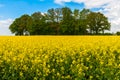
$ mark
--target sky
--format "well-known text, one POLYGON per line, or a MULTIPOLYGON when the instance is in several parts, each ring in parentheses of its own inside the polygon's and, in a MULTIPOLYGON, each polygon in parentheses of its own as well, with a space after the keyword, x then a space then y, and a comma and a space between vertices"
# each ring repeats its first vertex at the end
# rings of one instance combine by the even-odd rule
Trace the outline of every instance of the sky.
POLYGON ((96 12, 101 12, 107 17, 108 17, 109 22, 111 22, 111 28, 110 32, 113 32, 120 31, 120 0, 0 0, 0 35, 5 35, 3 36, 11 35, 15 35, 11 33, 9 29, 10 23, 11 25, 13 21, 17 18, 24 14, 28 14, 30 15, 35 12, 38 12, 39 11, 44 13, 47 12, 48 9, 55 8, 60 8, 65 6, 70 7, 73 11, 73 9, 77 9, 82 10, 84 8, 86 8, 96 12))

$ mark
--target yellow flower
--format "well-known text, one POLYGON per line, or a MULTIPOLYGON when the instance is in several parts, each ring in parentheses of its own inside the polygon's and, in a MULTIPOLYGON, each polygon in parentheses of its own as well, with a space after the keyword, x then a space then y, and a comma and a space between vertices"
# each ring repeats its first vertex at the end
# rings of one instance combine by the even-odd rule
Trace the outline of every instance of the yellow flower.
MULTIPOLYGON (((17 71, 18 71, 20 77, 24 77, 24 73, 22 73, 26 71, 30 72, 35 71, 36 73, 35 77, 34 75, 34 80, 36 80, 39 78, 36 76, 41 76, 45 77, 49 75, 49 73, 53 74, 54 75, 50 75, 54 78, 57 76, 59 76, 61 78, 68 78, 72 79, 70 75, 65 74, 64 76, 63 73, 66 73, 65 70, 67 66, 71 73, 82 76, 85 76, 87 72, 87 70, 94 70, 92 72, 99 70, 98 71, 100 75, 106 75, 106 73, 104 69, 107 69, 112 71, 110 72, 109 72, 112 76, 115 72, 117 76, 120 73, 118 69, 118 71, 115 71, 119 68, 120 69, 120 63, 119 65, 120 57, 120 49, 119 51, 120 45, 119 46, 120 41, 120 37, 118 36, 92 36, 26 36, 28 37, 22 36, 18 36, 14 37, 0 37, 0 64, 3 69, 2 68, 3 73, 7 73, 12 72, 11 70, 13 69, 17 71), (6 68, 9 64, 9 70, 6 70, 6 68), (94 69, 94 66, 96 66, 96 68, 94 69), (115 69, 113 70, 110 69, 115 69)), ((92 80, 94 79, 94 74, 89 77, 92 80)), ((98 75, 96 75, 96 77, 101 77, 98 75)), ((11 73, 9 74, 14 74, 12 73, 11 73)), ((117 78, 116 78, 114 79, 119 79, 117 78)))
POLYGON ((23 73, 21 72, 18 74, 22 77, 23 77, 23 73))
POLYGON ((94 78, 92 77, 94 76, 90 76, 90 79, 94 78))
POLYGON ((89 57, 85 59, 87 60, 88 62, 90 58, 89 57))
POLYGON ((67 75, 66 78, 70 78, 70 75, 67 75))
POLYGON ((60 74, 61 73, 57 72, 57 76, 60 76, 60 74))
POLYGON ((72 64, 75 64, 77 62, 74 60, 73 59, 72 64))
POLYGON ((16 57, 13 57, 13 61, 16 61, 16 57))
POLYGON ((102 66, 104 62, 102 61, 100 61, 100 63, 102 66))
POLYGON ((62 65, 61 69, 63 72, 65 70, 63 66, 62 65))
POLYGON ((23 70, 27 71, 26 70, 29 68, 25 65, 23 65, 23 70))
POLYGON ((34 77, 34 80, 38 80, 37 77, 34 77))
POLYGON ((52 72, 55 72, 55 69, 52 69, 52 72))

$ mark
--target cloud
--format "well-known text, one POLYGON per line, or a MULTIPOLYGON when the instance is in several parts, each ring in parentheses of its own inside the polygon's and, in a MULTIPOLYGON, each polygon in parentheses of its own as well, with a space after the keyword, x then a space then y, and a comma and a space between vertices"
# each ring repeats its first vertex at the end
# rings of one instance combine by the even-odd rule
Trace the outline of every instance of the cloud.
POLYGON ((73 0, 54 0, 54 2, 61 5, 65 3, 66 2, 71 2, 73 0))
POLYGON ((71 2, 80 3, 84 3, 85 7, 88 8, 98 7, 102 6, 111 2, 113 0, 55 0, 54 2, 58 4, 64 4, 66 2, 71 2))
POLYGON ((120 11, 120 0, 114 0, 106 6, 104 6, 104 10, 102 10, 102 11, 109 19, 111 23, 112 27, 113 28, 111 28, 113 32, 118 31, 120 31, 120 13, 119 15, 120 11), (105 12, 106 13, 104 13, 104 12, 105 12))
POLYGON ((12 35, 9 29, 10 24, 13 22, 13 19, 8 19, 4 20, 0 20, 0 35, 12 35))
POLYGON ((4 20, 0 20, 0 27, 8 27, 13 21, 12 19, 8 19, 4 20), (8 26, 6 26, 7 24, 8 26))
POLYGON ((112 25, 111 30, 112 32, 119 31, 120 31, 120 0, 54 0, 55 3, 62 5, 64 5, 64 3, 68 2, 83 3, 84 3, 86 9, 87 8, 91 9, 94 8, 103 8, 100 10, 99 11, 105 14, 105 17, 106 15, 111 23, 111 27, 112 25))

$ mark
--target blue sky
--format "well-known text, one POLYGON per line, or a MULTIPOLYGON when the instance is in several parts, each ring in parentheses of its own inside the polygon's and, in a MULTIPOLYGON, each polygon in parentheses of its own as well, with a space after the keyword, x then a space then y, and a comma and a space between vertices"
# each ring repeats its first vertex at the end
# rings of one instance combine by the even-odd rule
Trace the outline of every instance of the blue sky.
POLYGON ((2 18, 0 18, 0 19, 15 18, 16 18, 24 14, 28 14, 30 15, 35 12, 38 11, 43 12, 47 12, 48 9, 53 8, 57 8, 65 6, 71 7, 72 9, 76 8, 81 9, 83 8, 83 5, 76 3, 72 2, 64 4, 66 5, 61 5, 54 3, 54 0, 0 0, 0 4, 3 5, 0 9, 0 16, 2 16, 2 18))
POLYGON ((117 26, 120 25, 120 18, 119 11, 120 13, 120 8, 119 3, 120 5, 120 0, 105 0, 107 1, 103 0, 0 0, 0 35, 12 35, 9 30, 9 28, 8 30, 10 24, 14 21, 14 19, 19 17, 24 14, 28 14, 30 15, 35 12, 39 11, 45 13, 43 12, 47 12, 48 9, 53 8, 60 8, 66 6, 70 7, 72 10, 75 9, 80 9, 80 10, 84 8, 88 8, 94 11, 99 11, 105 14, 109 19, 109 20, 112 24, 112 28, 111 28, 113 32, 116 31, 120 30, 120 27, 117 26))
POLYGON ((57 7, 57 5, 53 5, 51 1, 51 0, 46 1, 34 0, 1 0, 0 3, 1 4, 3 4, 3 7, 0 8, 0 15, 3 15, 3 18, 9 18, 7 17, 11 18, 15 18, 20 16, 24 14, 31 14, 36 11, 39 11, 46 12, 46 9, 53 7, 57 7))

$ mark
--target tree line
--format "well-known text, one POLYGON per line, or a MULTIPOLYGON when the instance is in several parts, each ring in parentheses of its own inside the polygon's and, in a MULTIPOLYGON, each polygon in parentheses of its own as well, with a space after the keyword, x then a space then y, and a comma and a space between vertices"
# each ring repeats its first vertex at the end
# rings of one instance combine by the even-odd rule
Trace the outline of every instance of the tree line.
POLYGON ((25 14, 20 17, 15 19, 13 23, 9 26, 10 31, 16 35, 48 35, 80 35, 99 34, 104 34, 105 30, 110 30, 111 25, 110 24, 107 17, 103 14, 99 12, 93 12, 88 9, 84 9, 80 11, 81 10, 75 9, 73 11, 68 7, 64 7, 62 8, 55 8, 48 9, 47 13, 36 12, 31 15, 25 14))

